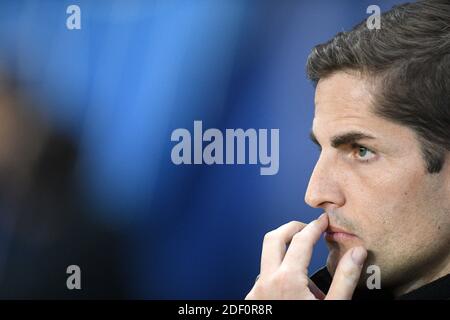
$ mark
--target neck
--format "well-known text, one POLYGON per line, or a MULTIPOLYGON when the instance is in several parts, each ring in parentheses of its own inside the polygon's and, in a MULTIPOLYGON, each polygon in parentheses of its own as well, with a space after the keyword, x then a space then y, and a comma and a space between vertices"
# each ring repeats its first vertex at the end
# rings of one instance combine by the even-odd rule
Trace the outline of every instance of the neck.
POLYGON ((414 279, 396 287, 393 291, 395 297, 398 297, 413 291, 438 279, 445 276, 450 273, 450 256, 446 256, 448 257, 430 269, 430 264, 425 272, 421 273, 419 276, 414 278, 414 279))

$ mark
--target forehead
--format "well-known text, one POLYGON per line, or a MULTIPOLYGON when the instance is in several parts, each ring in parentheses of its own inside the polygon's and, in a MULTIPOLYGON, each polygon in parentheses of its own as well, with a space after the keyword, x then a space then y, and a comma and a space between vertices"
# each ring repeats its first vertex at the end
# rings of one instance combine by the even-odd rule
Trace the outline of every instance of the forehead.
POLYGON ((370 112, 369 108, 372 101, 372 95, 368 81, 361 76, 344 72, 337 72, 319 81, 316 89, 315 102, 315 117, 336 117, 340 116, 345 117, 353 116, 358 117, 375 117, 370 112))
POLYGON ((380 134, 387 130, 392 130, 391 126, 395 124, 375 115, 371 110, 372 103, 373 98, 368 81, 359 75, 342 72, 337 72, 319 81, 316 89, 315 102, 315 114, 313 124, 313 130, 329 131, 330 134, 334 134, 338 131, 345 129, 363 129, 366 131, 373 131, 372 134, 380 134))
POLYGON ((354 130, 366 133, 376 138, 377 142, 390 142, 394 140, 398 142, 409 140, 411 143, 414 136, 413 131, 406 127, 380 117, 373 113, 372 109, 375 102, 373 96, 374 88, 372 84, 362 76, 357 74, 342 72, 337 72, 319 81, 316 89, 315 102, 315 114, 313 122, 312 130, 316 137, 327 139, 332 136, 354 130))

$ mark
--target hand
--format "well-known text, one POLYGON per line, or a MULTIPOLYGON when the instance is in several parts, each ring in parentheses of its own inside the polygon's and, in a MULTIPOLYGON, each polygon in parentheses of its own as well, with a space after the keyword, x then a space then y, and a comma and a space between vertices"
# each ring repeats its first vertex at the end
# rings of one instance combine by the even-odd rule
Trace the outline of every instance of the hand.
POLYGON ((314 246, 328 226, 328 216, 324 214, 317 219, 307 225, 297 221, 290 222, 266 234, 264 238, 261 259, 260 276, 251 290, 246 296, 246 300, 262 299, 266 300, 287 299, 291 300, 298 299, 304 300, 315 299, 351 299, 360 277, 363 265, 368 253, 363 247, 355 247, 347 251, 339 262, 327 295, 320 291, 317 287, 308 277, 308 270, 314 246), (286 247, 290 241, 289 248, 286 247))

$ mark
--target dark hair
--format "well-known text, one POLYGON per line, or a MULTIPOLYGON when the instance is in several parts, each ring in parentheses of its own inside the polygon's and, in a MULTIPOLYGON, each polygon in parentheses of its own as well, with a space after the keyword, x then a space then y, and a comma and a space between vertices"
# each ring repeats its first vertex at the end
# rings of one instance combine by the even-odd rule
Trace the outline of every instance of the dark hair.
POLYGON ((441 170, 446 158, 446 151, 450 150, 450 0, 426 0, 397 6, 381 15, 381 29, 371 29, 367 28, 365 20, 357 25, 350 32, 340 32, 329 41, 314 48, 308 58, 307 65, 307 75, 316 86, 319 80, 337 71, 355 71, 373 80, 376 85, 373 108, 374 114, 413 129, 419 141, 428 172, 436 173, 441 170))

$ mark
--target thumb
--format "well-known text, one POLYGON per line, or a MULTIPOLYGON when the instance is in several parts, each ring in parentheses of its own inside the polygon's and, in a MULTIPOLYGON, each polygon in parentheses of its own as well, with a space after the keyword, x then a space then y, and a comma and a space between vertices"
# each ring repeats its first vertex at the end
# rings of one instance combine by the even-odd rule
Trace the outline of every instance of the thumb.
POLYGON ((324 299, 331 300, 350 300, 357 285, 359 280, 364 262, 367 256, 367 252, 365 248, 361 247, 354 247, 346 252, 339 262, 331 285, 327 295, 324 299))

